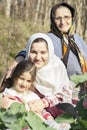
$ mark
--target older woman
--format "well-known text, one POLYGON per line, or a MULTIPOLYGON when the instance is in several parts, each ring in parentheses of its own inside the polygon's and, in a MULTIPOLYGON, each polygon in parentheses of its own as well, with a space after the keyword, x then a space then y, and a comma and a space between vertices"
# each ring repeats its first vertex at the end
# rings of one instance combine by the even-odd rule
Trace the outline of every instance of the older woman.
POLYGON ((87 62, 87 46, 82 39, 77 33, 76 35, 74 31, 75 26, 74 15, 75 17, 75 12, 74 8, 70 5, 66 3, 62 2, 64 3, 59 3, 52 7, 50 16, 51 22, 51 30, 48 34, 51 38, 53 41, 55 52, 55 53, 59 58, 63 60, 63 61, 66 66, 69 77, 70 76, 74 74, 81 74, 87 71, 87 64, 84 63, 87 62))

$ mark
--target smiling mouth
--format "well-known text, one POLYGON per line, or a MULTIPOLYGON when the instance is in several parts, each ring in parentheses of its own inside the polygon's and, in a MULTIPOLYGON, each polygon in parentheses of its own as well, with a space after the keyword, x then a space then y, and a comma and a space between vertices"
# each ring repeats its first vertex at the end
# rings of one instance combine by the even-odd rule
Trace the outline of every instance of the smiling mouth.
POLYGON ((21 86, 20 87, 21 89, 25 89, 27 87, 21 86))
POLYGON ((67 25, 62 25, 61 28, 63 28, 67 27, 67 25))
POLYGON ((43 62, 41 61, 38 61, 34 63, 38 64, 41 64, 43 62))

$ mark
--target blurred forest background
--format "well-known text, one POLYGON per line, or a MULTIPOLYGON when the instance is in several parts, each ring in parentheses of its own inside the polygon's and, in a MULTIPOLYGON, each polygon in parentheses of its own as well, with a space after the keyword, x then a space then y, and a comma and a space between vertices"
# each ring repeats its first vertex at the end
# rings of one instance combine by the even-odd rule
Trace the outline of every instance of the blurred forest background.
POLYGON ((53 5, 59 2, 65 1, 72 5, 76 10, 76 16, 75 20, 76 26, 76 31, 85 41, 87 44, 87 0, 0 0, 0 59, 1 57, 0 64, 0 81, 4 75, 13 61, 15 56, 21 49, 25 48, 28 39, 31 34, 38 32, 48 32, 50 29, 50 11, 53 5))

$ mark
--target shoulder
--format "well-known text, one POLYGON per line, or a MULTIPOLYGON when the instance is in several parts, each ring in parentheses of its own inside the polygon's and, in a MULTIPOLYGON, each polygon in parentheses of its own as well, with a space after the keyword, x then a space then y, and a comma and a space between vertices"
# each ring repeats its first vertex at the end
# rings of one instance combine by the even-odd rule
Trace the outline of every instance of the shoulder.
POLYGON ((54 34, 55 33, 49 32, 46 34, 52 39, 56 39, 54 40, 58 39, 56 40, 62 40, 54 34))
POLYGON ((16 94, 16 91, 11 88, 5 88, 4 92, 2 93, 5 95, 9 94, 12 95, 16 94))
POLYGON ((60 57, 61 51, 60 53, 61 49, 61 39, 54 34, 50 32, 46 34, 51 38, 51 39, 53 43, 55 52, 55 54, 59 56, 60 58, 61 56, 60 57), (57 43, 58 43, 58 44, 57 45, 57 43), (59 50, 59 51, 58 52, 58 50, 59 50))
POLYGON ((85 42, 82 37, 77 34, 74 34, 74 38, 76 43, 79 47, 87 47, 86 43, 85 42))
POLYGON ((75 39, 82 39, 79 34, 75 33, 74 36, 75 39))
POLYGON ((83 39, 77 34, 74 35, 75 41, 75 42, 84 56, 87 60, 87 45, 83 39))
POLYGON ((85 42, 82 37, 78 34, 74 34, 74 37, 76 41, 85 43, 85 42))

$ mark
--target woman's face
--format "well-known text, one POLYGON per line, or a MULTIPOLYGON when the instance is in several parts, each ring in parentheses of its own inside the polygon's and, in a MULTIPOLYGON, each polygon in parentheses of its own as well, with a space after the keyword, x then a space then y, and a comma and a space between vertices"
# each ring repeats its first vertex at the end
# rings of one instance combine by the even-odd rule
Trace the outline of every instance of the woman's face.
POLYGON ((32 80, 32 76, 31 75, 28 71, 23 73, 22 74, 15 82, 15 84, 13 88, 18 92, 21 93, 25 91, 29 90, 30 86, 31 88, 32 80))
POLYGON ((30 60, 34 63, 37 69, 40 69, 41 68, 48 63, 49 55, 48 48, 47 50, 47 45, 45 41, 40 41, 42 42, 34 42, 31 47, 29 56, 30 60))
POLYGON ((62 7, 57 8, 57 9, 55 13, 55 19, 54 20, 57 27, 62 33, 67 33, 70 28, 72 25, 72 16, 70 10, 66 7, 60 6, 62 7))

